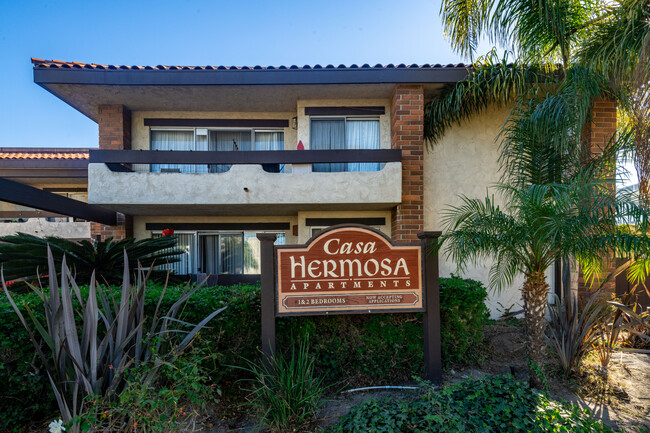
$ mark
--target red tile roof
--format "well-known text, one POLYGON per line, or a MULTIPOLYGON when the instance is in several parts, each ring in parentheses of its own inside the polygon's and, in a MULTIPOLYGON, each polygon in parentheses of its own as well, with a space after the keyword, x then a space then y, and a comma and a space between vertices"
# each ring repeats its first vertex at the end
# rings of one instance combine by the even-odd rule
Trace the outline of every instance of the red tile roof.
POLYGON ((54 148, 50 149, 10 148, 0 148, 0 160, 18 160, 22 159, 35 160, 88 160, 89 156, 88 149, 60 149, 54 148))
POLYGON ((355 64, 347 66, 342 64, 337 66, 331 65, 322 66, 318 64, 314 65, 305 65, 301 67, 296 65, 286 66, 268 66, 264 67, 260 66, 191 66, 165 65, 149 66, 107 65, 91 63, 70 62, 55 60, 47 60, 32 58, 31 60, 35 68, 70 69, 122 70, 302 70, 335 69, 339 70, 360 69, 428 69, 451 68, 467 68, 472 66, 461 63, 444 65, 438 64, 425 64, 421 65, 415 64, 408 65, 404 64, 385 64, 387 65, 377 64, 373 66, 364 63, 361 67, 355 64))

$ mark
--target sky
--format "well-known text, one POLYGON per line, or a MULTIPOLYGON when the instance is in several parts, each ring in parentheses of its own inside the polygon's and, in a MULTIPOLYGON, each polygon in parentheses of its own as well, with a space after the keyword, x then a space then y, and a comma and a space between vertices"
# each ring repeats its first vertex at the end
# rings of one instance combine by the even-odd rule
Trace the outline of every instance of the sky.
POLYGON ((191 0, 167 1, 52 1, 0 0, 0 53, 3 64, 0 70, 0 147, 97 147, 97 124, 34 83, 30 57, 89 63, 137 65, 285 65, 406 63, 459 63, 467 60, 454 53, 444 38, 439 16, 440 0, 367 1, 363 0, 331 1, 195 1, 191 0))

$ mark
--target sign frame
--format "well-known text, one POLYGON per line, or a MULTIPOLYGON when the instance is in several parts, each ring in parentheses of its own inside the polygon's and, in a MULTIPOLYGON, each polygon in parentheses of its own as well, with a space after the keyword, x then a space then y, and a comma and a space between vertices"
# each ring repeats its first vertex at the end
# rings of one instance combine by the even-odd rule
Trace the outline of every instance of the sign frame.
MULTIPOLYGON (((418 312, 424 312, 426 304, 425 275, 424 271, 425 267, 423 250, 419 245, 396 245, 381 231, 365 225, 349 223, 331 226, 311 237, 304 245, 280 245, 274 246, 274 269, 275 317, 313 316, 320 315, 366 314, 409 313, 418 312), (280 311, 281 296, 280 289, 281 276, 278 264, 279 251, 301 251, 308 252, 315 242, 333 232, 346 229, 359 229, 363 232, 369 232, 377 236, 390 247, 391 251, 404 248, 415 251, 417 255, 419 275, 417 277, 419 284, 419 288, 412 289, 414 295, 420 299, 415 302, 421 304, 421 307, 397 307, 393 308, 389 307, 348 309, 322 311, 318 310, 293 311, 293 312, 280 311)), ((330 294, 324 293, 319 296, 334 296, 343 293, 330 294)), ((363 291, 360 295, 370 294, 363 291)), ((346 292, 348 297, 352 292, 346 292)), ((313 296, 310 294, 302 296, 313 296)))
MULTIPOLYGON (((432 243, 436 242, 441 235, 440 231, 419 232, 421 255, 421 268, 423 285, 422 292, 424 309, 418 309, 423 315, 424 369, 424 379, 431 381, 435 386, 440 386, 442 382, 442 367, 440 325, 439 269, 437 249, 429 249, 432 243)), ((261 297, 261 324, 263 363, 267 368, 272 369, 274 356, 276 352, 275 329, 277 294, 277 283, 276 274, 277 270, 276 251, 284 246, 274 246, 277 235, 273 233, 258 233, 257 237, 260 241, 261 297)), ((358 224, 342 224, 330 227, 326 231, 344 227, 358 227, 377 233, 376 229, 358 224)), ((337 312, 341 314, 368 314, 367 310, 360 310, 355 312, 343 311, 337 312)), ((408 312, 404 310, 394 311, 379 309, 375 313, 387 313, 408 312)), ((303 247, 310 245, 313 240, 324 233, 322 232, 311 238, 303 247)), ((327 315, 336 313, 321 314, 327 315)))

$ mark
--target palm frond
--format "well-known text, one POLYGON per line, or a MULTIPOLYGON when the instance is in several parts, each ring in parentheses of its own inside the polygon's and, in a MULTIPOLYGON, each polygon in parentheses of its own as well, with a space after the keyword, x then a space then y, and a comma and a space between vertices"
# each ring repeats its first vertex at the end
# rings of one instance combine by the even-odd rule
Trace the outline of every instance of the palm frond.
POLYGON ((491 107, 501 107, 513 102, 518 97, 524 95, 533 95, 537 93, 548 84, 556 81, 553 71, 549 72, 544 67, 537 65, 525 65, 517 60, 510 62, 506 54, 501 59, 494 49, 484 57, 479 59, 473 64, 468 78, 443 88, 425 107, 424 128, 424 136, 430 146, 439 142, 447 129, 491 107))
POLYGON ((494 0, 443 0, 440 11, 445 35, 454 50, 463 56, 471 58, 475 52, 481 37, 489 26, 490 20, 490 12, 493 8, 494 0))
POLYGON ((61 273, 61 262, 64 255, 73 273, 79 278, 89 278, 94 271, 99 279, 111 281, 120 281, 125 249, 128 255, 131 269, 156 265, 177 262, 183 251, 176 247, 176 238, 172 236, 159 238, 136 240, 130 237, 116 242, 111 238, 95 243, 85 240, 77 242, 58 237, 40 238, 29 234, 20 233, 0 238, 0 262, 4 267, 5 275, 12 279, 23 279, 29 281, 38 278, 40 272, 43 276, 48 266, 48 245, 57 264, 56 272, 61 273))
POLYGON ((639 68, 649 69, 648 57, 650 53, 650 4, 644 0, 623 0, 609 7, 610 14, 596 26, 592 26, 590 36, 577 51, 577 57, 580 64, 588 65, 603 75, 617 79, 630 81, 639 68))

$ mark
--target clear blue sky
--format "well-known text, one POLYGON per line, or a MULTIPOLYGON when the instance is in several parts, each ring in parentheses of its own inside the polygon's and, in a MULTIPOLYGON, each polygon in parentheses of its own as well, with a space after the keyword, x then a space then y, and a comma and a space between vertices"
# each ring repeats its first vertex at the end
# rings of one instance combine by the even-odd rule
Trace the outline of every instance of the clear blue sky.
POLYGON ((33 83, 31 57, 90 63, 140 65, 174 64, 179 65, 275 65, 393 63, 457 63, 464 60, 452 52, 443 36, 439 15, 439 0, 363 1, 215 1, 44 1, 0 0, 0 52, 2 64, 0 68, 0 147, 18 146, 33 147, 97 147, 97 128, 96 124, 33 83))

